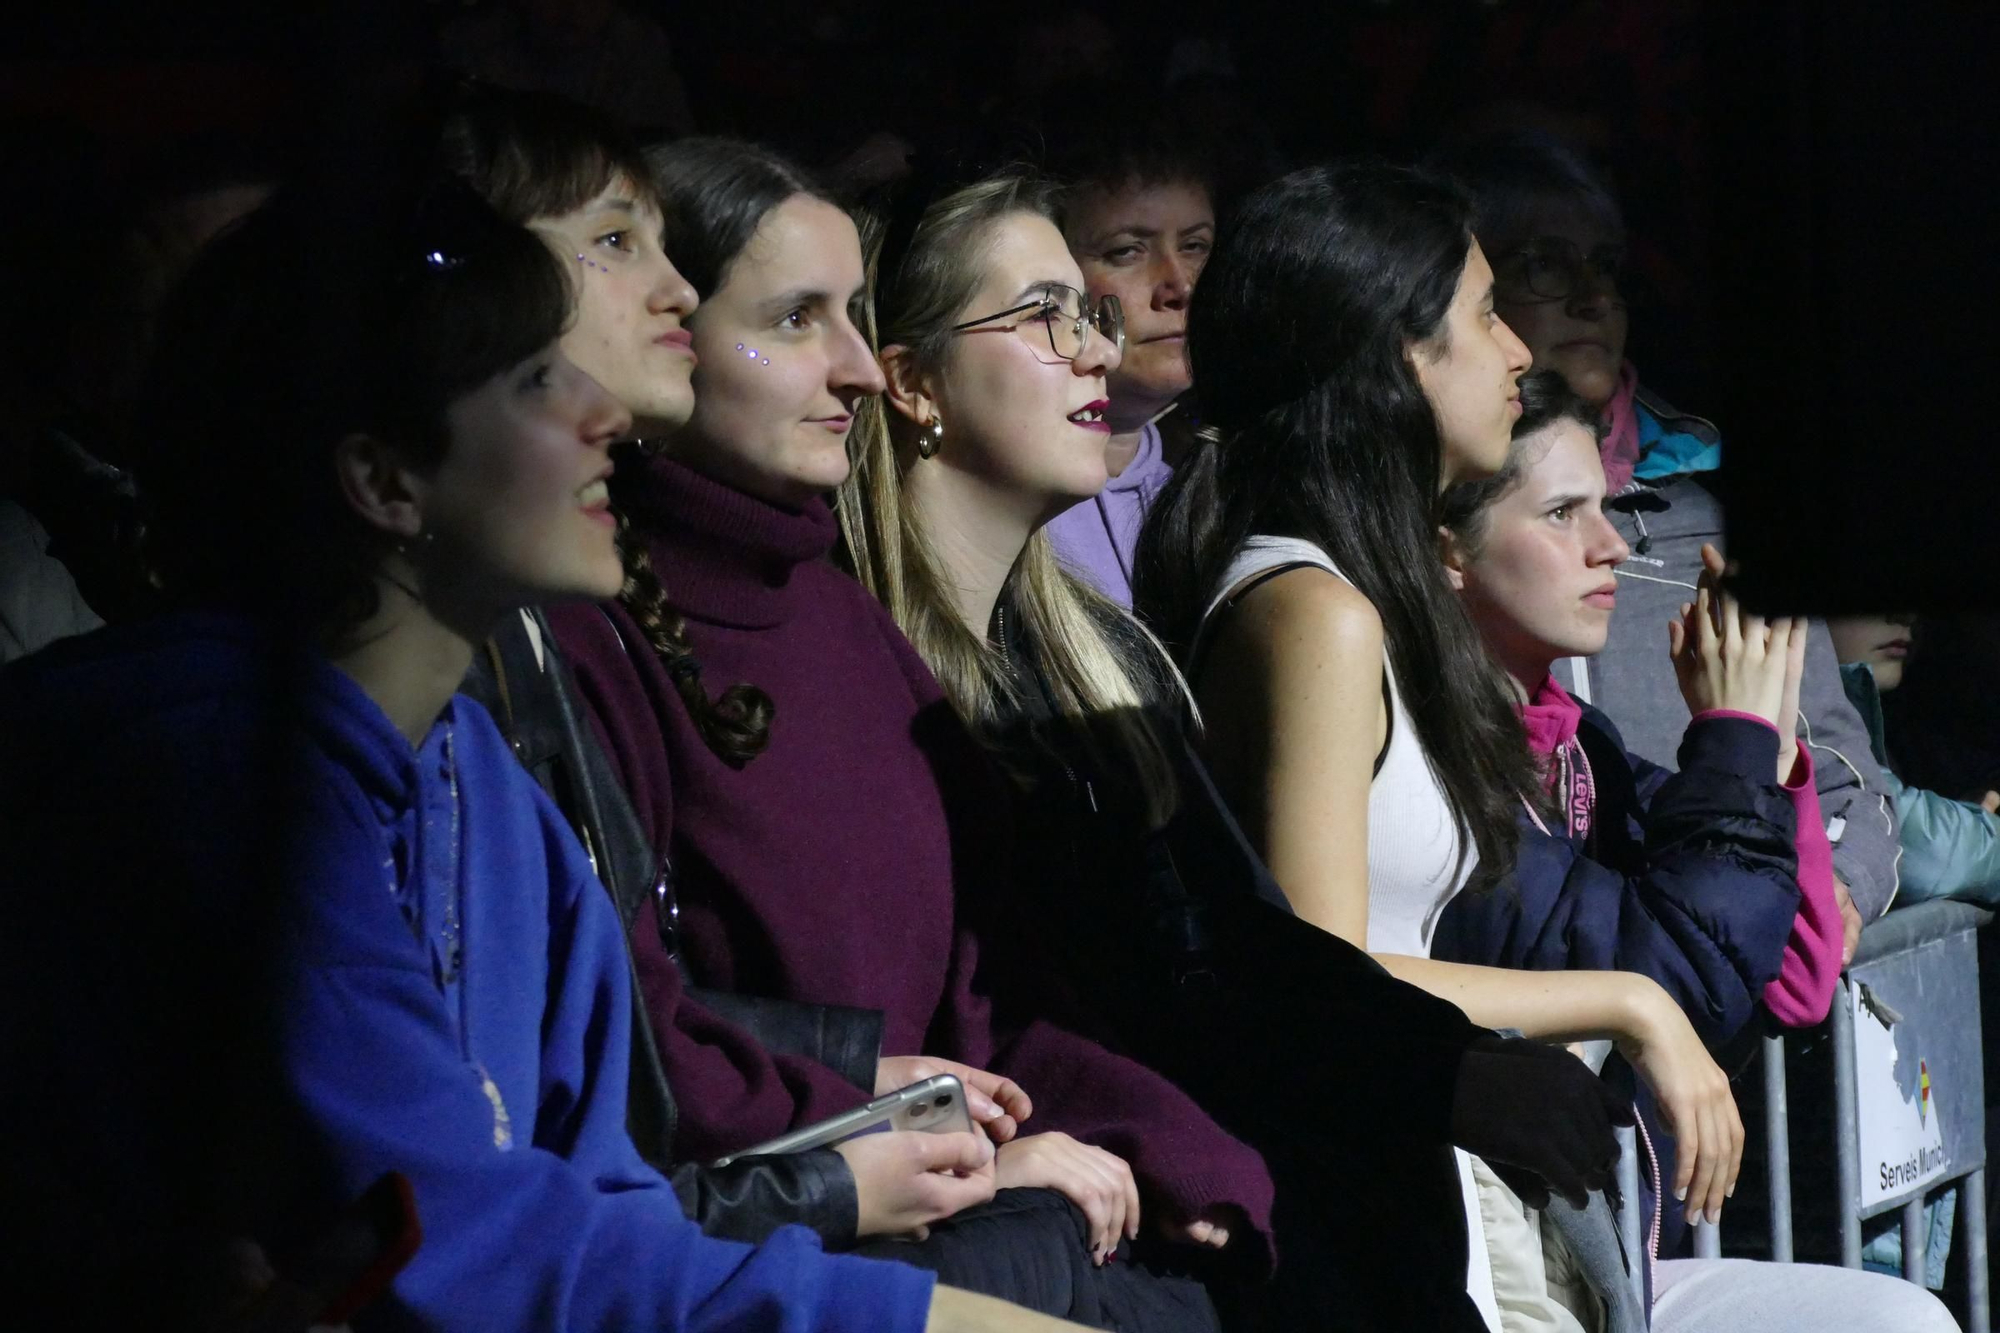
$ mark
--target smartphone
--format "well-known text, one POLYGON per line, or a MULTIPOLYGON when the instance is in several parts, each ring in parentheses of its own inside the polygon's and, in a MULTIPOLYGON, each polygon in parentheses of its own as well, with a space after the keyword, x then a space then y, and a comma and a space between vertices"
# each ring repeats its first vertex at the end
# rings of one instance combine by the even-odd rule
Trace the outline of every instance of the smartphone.
POLYGON ((864 1133, 882 1130, 910 1130, 933 1133, 972 1132, 973 1125, 960 1080, 954 1075, 942 1073, 884 1095, 859 1108, 798 1129, 710 1163, 722 1168, 740 1157, 798 1152, 832 1145, 864 1133))

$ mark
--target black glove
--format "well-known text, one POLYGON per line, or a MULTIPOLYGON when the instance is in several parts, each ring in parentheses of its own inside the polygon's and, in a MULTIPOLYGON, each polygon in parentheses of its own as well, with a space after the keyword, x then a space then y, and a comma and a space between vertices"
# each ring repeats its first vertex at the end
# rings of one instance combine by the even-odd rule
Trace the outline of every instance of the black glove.
POLYGON ((1633 1108, 1569 1051, 1533 1040, 1509 1039, 1491 1034, 1476 1039, 1464 1050, 1455 1084, 1450 1126, 1452 1144, 1487 1161, 1531 1207, 1545 1207, 1551 1190, 1581 1210, 1589 1192, 1605 1189, 1611 1182, 1620 1150, 1612 1126, 1634 1124, 1633 1108))

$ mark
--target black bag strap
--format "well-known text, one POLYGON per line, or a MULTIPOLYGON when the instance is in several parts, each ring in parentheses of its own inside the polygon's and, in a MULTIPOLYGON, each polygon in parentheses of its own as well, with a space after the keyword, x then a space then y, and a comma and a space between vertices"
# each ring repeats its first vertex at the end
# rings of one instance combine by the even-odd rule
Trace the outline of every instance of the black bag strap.
POLYGON ((629 933, 637 906, 651 882, 653 857, 634 811, 612 774, 607 757, 584 725, 574 699, 575 687, 545 617, 535 608, 508 619, 477 655, 463 689, 486 706, 517 758, 554 802, 581 841, 595 873, 613 901, 626 936, 632 1008, 627 1126, 643 1157, 662 1171, 669 1166, 678 1117, 630 950, 629 933))

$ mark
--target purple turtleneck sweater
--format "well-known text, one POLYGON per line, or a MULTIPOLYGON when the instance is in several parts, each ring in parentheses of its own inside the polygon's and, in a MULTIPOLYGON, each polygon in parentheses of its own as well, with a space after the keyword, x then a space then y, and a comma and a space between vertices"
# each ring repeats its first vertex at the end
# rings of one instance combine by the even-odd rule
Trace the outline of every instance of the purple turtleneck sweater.
MULTIPOLYGON (((789 512, 659 458, 620 485, 619 498, 680 614, 711 695, 741 681, 763 688, 776 704, 768 748, 739 771, 719 760, 702 741, 660 661, 622 606, 556 608, 550 616, 596 727, 654 845, 669 850, 678 874, 683 961, 703 985, 750 994, 879 1009, 885 1016, 883 1055, 928 1053, 1007 1074, 1028 1090, 1036 1107, 1026 1132, 1060 1129, 1126 1157, 1141 1182, 1171 1214, 1235 1204, 1266 1229, 1273 1187, 1259 1155, 1221 1130, 1168 1079, 1036 1017, 1034 977, 982 945, 976 917, 1008 903, 1008 806, 988 762, 951 711, 935 679, 880 604, 828 560, 838 527, 823 502, 789 512)), ((817 1062, 770 1052, 687 997, 647 905, 635 930, 636 964, 680 1113, 679 1150, 695 1160, 738 1149, 865 1101, 869 1094, 817 1062)))

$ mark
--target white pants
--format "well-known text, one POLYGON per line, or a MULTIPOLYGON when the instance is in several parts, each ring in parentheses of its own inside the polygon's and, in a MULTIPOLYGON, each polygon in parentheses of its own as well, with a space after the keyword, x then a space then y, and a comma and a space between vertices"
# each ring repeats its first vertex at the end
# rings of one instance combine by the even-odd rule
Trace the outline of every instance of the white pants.
POLYGON ((1736 1259, 1660 1261, 1651 1320, 1652 1333, 1960 1333, 1945 1305, 1923 1287, 1886 1275, 1823 1265, 1775 1263, 1736 1259))

